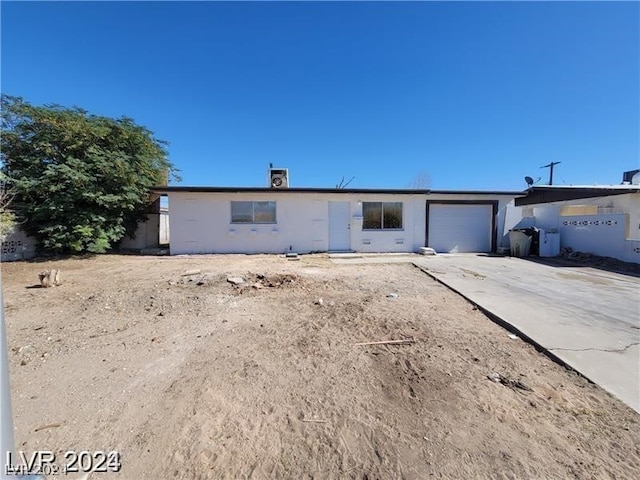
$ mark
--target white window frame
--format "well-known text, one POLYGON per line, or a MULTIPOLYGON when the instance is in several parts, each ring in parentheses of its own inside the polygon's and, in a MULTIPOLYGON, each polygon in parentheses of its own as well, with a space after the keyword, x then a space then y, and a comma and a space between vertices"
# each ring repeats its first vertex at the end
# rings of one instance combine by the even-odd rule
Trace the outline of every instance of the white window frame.
POLYGON ((277 224, 277 202, 273 201, 230 201, 230 224, 277 224), (273 210, 273 220, 263 221, 256 220, 256 204, 268 204, 269 210, 273 210), (234 219, 234 204, 246 204, 245 207, 249 204, 251 205, 251 218, 247 220, 238 219, 239 214, 236 211, 236 219, 234 219))

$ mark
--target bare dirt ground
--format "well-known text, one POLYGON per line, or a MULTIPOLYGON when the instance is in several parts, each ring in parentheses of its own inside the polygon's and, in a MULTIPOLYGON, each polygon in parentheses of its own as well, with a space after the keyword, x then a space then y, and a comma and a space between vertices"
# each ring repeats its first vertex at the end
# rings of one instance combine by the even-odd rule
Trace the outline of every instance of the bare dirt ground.
POLYGON ((471 305, 409 264, 335 265, 324 255, 311 255, 292 262, 278 256, 235 256, 163 257, 114 256, 2 265, 8 329, 17 448, 24 451, 117 450, 122 454, 122 472, 93 474, 90 478, 154 479, 327 478, 389 479, 462 478, 636 478, 640 468, 640 416, 600 388, 556 364, 519 339, 515 340, 471 305), (64 285, 53 289, 29 288, 45 268, 61 268, 64 285), (414 338, 415 344, 360 347, 357 342, 414 338), (238 288, 227 282, 228 275, 243 275, 249 284, 238 288), (182 275, 192 269, 202 270, 200 274, 182 275), (503 382, 487 378, 495 372, 503 382))

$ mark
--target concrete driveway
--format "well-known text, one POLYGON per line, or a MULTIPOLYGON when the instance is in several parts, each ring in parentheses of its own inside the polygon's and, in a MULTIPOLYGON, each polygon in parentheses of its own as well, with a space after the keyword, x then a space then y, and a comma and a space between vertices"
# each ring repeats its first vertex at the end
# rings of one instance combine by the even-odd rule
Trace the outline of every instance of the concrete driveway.
POLYGON ((516 258, 463 254, 412 258, 413 263, 440 281, 518 330, 570 366, 620 399, 640 413, 640 279, 587 267, 555 267, 516 258))

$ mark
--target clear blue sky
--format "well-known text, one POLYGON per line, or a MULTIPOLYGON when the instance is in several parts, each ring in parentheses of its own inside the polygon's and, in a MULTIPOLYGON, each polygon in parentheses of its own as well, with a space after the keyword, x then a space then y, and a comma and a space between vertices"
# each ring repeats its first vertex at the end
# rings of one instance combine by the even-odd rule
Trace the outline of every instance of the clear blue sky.
POLYGON ((268 163, 289 168, 292 186, 334 187, 342 177, 356 177, 350 187, 405 188, 419 172, 429 173, 433 189, 524 189, 524 175, 548 179, 548 171, 539 167, 551 161, 562 161, 556 168, 554 184, 620 183, 623 171, 640 167, 639 2, 546 2, 542 3, 328 2, 303 3, 141 2, 34 3, 1 2, 2 49, 2 93, 23 97, 34 104, 54 103, 79 106, 99 115, 131 117, 170 143, 170 158, 182 172, 184 185, 265 186, 268 163))

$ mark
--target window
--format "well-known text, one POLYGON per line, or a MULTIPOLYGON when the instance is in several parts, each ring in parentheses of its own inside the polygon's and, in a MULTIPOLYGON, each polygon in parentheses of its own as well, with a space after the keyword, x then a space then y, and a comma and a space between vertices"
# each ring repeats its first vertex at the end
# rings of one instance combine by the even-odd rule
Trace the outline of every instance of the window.
POLYGON ((231 201, 231 223, 269 224, 273 224, 276 223, 276 202, 268 201, 231 201))
POLYGON ((596 205, 570 205, 561 207, 559 212, 560 216, 567 216, 590 215, 596 215, 603 212, 599 212, 599 207, 596 205))
POLYGON ((390 229, 403 229, 403 206, 402 202, 363 202, 363 230, 390 229))

